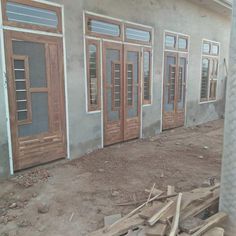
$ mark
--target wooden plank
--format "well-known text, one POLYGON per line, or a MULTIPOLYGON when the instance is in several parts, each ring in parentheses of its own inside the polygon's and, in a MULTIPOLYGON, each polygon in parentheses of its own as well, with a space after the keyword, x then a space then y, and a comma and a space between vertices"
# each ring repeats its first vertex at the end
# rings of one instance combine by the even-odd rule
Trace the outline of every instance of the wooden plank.
POLYGON ((200 213, 211 206, 211 205, 216 204, 219 200, 219 195, 217 195, 213 197, 204 202, 196 204, 191 205, 187 208, 185 209, 183 213, 181 213, 181 217, 180 215, 181 221, 182 221, 188 218, 189 217, 198 215, 200 213))
POLYGON ((175 201, 169 201, 165 206, 150 218, 147 222, 150 226, 153 226, 161 217, 169 208, 173 206, 174 202, 175 201))
POLYGON ((205 222, 201 229, 198 230, 198 231, 191 235, 194 236, 200 236, 205 233, 218 224, 223 222, 227 217, 227 214, 222 212, 220 212, 216 214, 206 220, 205 221, 205 222))
POLYGON ((119 236, 126 233, 130 230, 137 228, 139 226, 144 224, 144 220, 142 219, 141 219, 137 214, 129 218, 127 218, 122 221, 121 221, 117 224, 112 227, 108 232, 105 229, 107 228, 103 228, 94 232, 89 235, 92 236, 119 236))
POLYGON ((154 202, 150 207, 149 205, 144 208, 139 214, 140 217, 147 220, 148 219, 152 217, 156 212, 162 209, 165 204, 166 203, 158 202, 154 202))
POLYGON ((178 230, 179 224, 179 220, 181 207, 182 195, 184 194, 180 193, 179 194, 177 199, 176 212, 176 213, 173 220, 170 233, 169 236, 176 236, 178 230))
MULTIPOLYGON (((152 196, 155 196, 159 194, 160 197, 164 192, 161 190, 154 188, 152 194, 152 196)), ((146 189, 145 188, 145 192, 150 193, 151 191, 152 190, 146 189)))
POLYGON ((222 228, 216 227, 208 231, 204 234, 202 235, 205 236, 224 236, 224 229, 222 228))
POLYGON ((148 227, 148 225, 145 229, 145 232, 146 236, 164 236, 166 234, 167 228, 167 224, 157 223, 156 225, 152 227, 148 227))

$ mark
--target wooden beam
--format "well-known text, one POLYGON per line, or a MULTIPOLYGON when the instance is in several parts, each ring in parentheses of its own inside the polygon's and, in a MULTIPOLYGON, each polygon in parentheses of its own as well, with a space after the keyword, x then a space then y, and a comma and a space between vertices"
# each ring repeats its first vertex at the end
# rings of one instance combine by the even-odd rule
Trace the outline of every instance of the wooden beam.
POLYGON ((177 234, 178 229, 179 225, 180 212, 181 208, 182 195, 184 194, 180 193, 179 194, 177 200, 176 211, 172 224, 171 230, 169 236, 176 236, 177 234))

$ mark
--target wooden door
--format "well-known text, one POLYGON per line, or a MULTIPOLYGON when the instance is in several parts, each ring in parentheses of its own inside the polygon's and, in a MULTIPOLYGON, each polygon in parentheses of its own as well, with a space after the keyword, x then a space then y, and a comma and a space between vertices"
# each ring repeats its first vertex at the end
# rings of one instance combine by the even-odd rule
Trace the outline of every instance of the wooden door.
POLYGON ((58 38, 45 36, 35 35, 26 33, 12 32, 5 31, 6 57, 10 112, 11 128, 11 132, 13 147, 14 165, 14 169, 18 170, 34 166, 43 163, 66 157, 66 135, 64 95, 63 57, 62 40, 58 38))
POLYGON ((165 57, 165 62, 164 83, 163 106, 163 130, 168 129, 179 127, 184 125, 185 115, 185 105, 186 83, 187 60, 187 56, 185 54, 170 52, 166 52, 165 57))
POLYGON ((103 92, 104 128, 104 144, 108 145, 140 137, 139 136, 140 130, 140 106, 141 102, 140 89, 140 48, 138 47, 123 46, 122 44, 114 43, 106 43, 103 44, 103 92))
POLYGON ((107 42, 103 44, 103 99, 104 103, 103 107, 104 113, 104 144, 107 145, 123 141, 123 63, 122 44, 114 43, 107 43, 107 42))
POLYGON ((141 97, 141 89, 140 70, 141 64, 140 60, 141 52, 140 47, 136 46, 129 46, 125 45, 124 48, 124 140, 128 140, 138 138, 140 135, 140 119, 141 97))

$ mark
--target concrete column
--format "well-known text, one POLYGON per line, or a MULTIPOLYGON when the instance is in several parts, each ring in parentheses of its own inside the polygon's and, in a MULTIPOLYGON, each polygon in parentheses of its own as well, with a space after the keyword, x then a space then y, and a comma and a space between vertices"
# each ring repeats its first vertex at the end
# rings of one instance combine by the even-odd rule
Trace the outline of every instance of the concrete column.
POLYGON ((227 84, 226 103, 225 119, 224 138, 224 144, 223 157, 222 168, 221 187, 220 206, 220 210, 225 212, 229 214, 229 219, 226 225, 226 235, 232 236, 236 236, 236 0, 233 0, 233 8, 232 27, 230 48, 229 69, 229 75, 227 84))

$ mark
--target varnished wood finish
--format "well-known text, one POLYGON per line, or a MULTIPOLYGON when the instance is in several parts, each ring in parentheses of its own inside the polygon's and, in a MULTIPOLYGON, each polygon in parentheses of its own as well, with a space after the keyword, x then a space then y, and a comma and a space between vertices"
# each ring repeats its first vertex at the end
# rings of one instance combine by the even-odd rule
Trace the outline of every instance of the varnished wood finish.
POLYGON ((3 21, 3 25, 8 26, 17 27, 26 29, 37 30, 55 33, 62 33, 62 17, 61 8, 47 4, 41 3, 35 1, 29 0, 9 0, 10 2, 17 3, 29 6, 46 10, 54 11, 57 15, 58 21, 58 27, 54 29, 54 28, 49 27, 45 26, 41 26, 32 24, 18 22, 10 21, 7 19, 6 8, 6 4, 8 0, 1 0, 2 2, 2 9, 3 21))
POLYGON ((127 23, 124 24, 125 40, 126 42, 135 43, 140 44, 140 43, 144 45, 152 45, 152 40, 153 36, 152 33, 152 29, 151 29, 147 27, 139 26, 127 23), (128 39, 126 36, 126 32, 127 28, 131 28, 144 31, 149 32, 150 36, 150 41, 148 42, 137 40, 132 39, 128 39))
POLYGON ((101 108, 101 88, 100 69, 100 41, 91 39, 86 39, 86 52, 87 58, 86 56, 87 70, 87 82, 88 106, 88 111, 93 111, 100 110, 101 108), (96 66, 97 84, 97 104, 92 104, 90 100, 90 85, 91 81, 90 70, 90 62, 89 64, 90 58, 89 47, 90 45, 94 45, 96 48, 96 66))
POLYGON ((13 148, 14 170, 19 170, 54 160, 66 157, 66 141, 65 108, 64 85, 63 50, 62 40, 60 38, 43 36, 16 32, 11 32, 5 31, 6 58, 7 66, 8 84, 10 111, 11 133, 13 148), (30 88, 29 93, 48 93, 48 99, 49 130, 47 132, 36 135, 24 137, 19 137, 18 132, 18 126, 16 116, 16 100, 14 88, 13 69, 13 56, 12 41, 13 39, 34 42, 43 43, 45 44, 45 48, 47 87, 43 88, 30 88))
MULTIPOLYGON (((185 103, 184 105, 184 109, 180 109, 178 108, 179 96, 179 68, 182 68, 179 63, 180 58, 185 58, 186 60, 186 67, 184 72, 185 74, 185 81, 187 78, 186 79, 187 61, 187 54, 183 54, 175 52, 165 52, 165 72, 164 76, 166 76, 167 74, 167 70, 170 70, 170 68, 167 64, 167 57, 170 56, 174 57, 176 61, 176 65, 171 65, 172 68, 175 68, 175 94, 173 103, 174 107, 173 111, 169 111, 169 112, 165 111, 165 95, 164 93, 163 96, 163 115, 162 126, 163 130, 180 127, 184 125, 185 119, 185 103)), ((184 86, 183 93, 183 98, 185 102, 186 86, 186 80, 183 85, 184 86)), ((163 90, 165 94, 165 90, 167 79, 164 77, 163 90)), ((169 97, 168 96, 169 103, 171 102, 169 97)))
MULTIPOLYGON (((137 66, 138 70, 137 77, 138 75, 137 81, 137 85, 136 83, 135 85, 133 81, 133 100, 134 100, 134 87, 138 88, 138 93, 137 100, 138 98, 137 105, 138 103, 137 112, 137 116, 135 117, 129 118, 128 115, 128 110, 130 107, 127 103, 127 73, 124 74, 124 92, 125 90, 124 99, 124 139, 125 141, 137 138, 140 136, 140 124, 141 104, 141 72, 141 48, 138 46, 131 46, 125 45, 124 48, 124 68, 125 73, 127 70, 127 66, 130 62, 128 60, 128 52, 136 52, 138 55, 138 62, 137 60, 138 65, 137 66)), ((133 102, 134 105, 134 101, 133 102)))
MULTIPOLYGON (((13 55, 13 62, 12 60, 13 69, 14 71, 14 60, 20 60, 24 61, 24 71, 25 77, 26 93, 27 115, 27 119, 20 121, 18 119, 18 124, 21 125, 28 124, 32 122, 32 117, 31 100, 31 95, 29 89, 30 89, 29 72, 29 60, 28 56, 22 55, 13 55)), ((16 80, 15 76, 15 72, 13 72, 13 75, 14 81, 16 80)), ((16 81, 14 84, 14 88, 16 92, 16 81)))
MULTIPOLYGON (((119 113, 119 117, 121 118, 117 121, 109 121, 108 116, 107 92, 108 88, 112 90, 114 85, 109 86, 107 83, 107 76, 111 76, 111 80, 113 83, 112 77, 112 73, 111 75, 107 75, 107 67, 106 69, 107 62, 106 53, 108 49, 117 50, 119 53, 119 61, 115 61, 112 63, 119 63, 122 65, 123 54, 122 51, 123 48, 121 44, 115 43, 104 42, 103 45, 103 102, 104 100, 103 108, 104 116, 103 114, 104 120, 104 145, 108 145, 116 143, 123 141, 123 110, 122 106, 123 102, 123 81, 122 77, 123 71, 123 66, 121 66, 121 70, 120 75, 121 75, 120 88, 121 92, 120 109, 116 109, 119 113)), ((111 100, 112 98, 114 96, 111 96, 111 100)), ((113 101, 111 101, 112 105, 113 101)))
POLYGON ((119 21, 113 20, 103 17, 87 14, 85 16, 85 29, 86 35, 95 36, 95 37, 111 39, 120 40, 120 42, 123 38, 123 24, 119 21), (119 26, 120 30, 120 34, 119 36, 115 36, 103 34, 98 33, 90 31, 88 28, 88 24, 89 20, 96 20, 107 23, 113 24, 119 26))
MULTIPOLYGON (((140 134, 140 122, 141 100, 141 76, 140 72, 141 60, 141 48, 137 46, 125 46, 121 44, 112 43, 104 42, 103 45, 103 83, 104 105, 103 103, 104 111, 104 144, 108 145, 132 139, 138 138, 140 134), (120 54, 120 59, 118 62, 117 60, 113 62, 121 65, 121 79, 120 88, 121 94, 120 105, 120 109, 115 109, 119 111, 120 119, 119 121, 108 122, 108 118, 107 89, 112 89, 112 85, 110 88, 107 84, 106 79, 106 66, 107 64, 106 59, 106 55, 107 49, 111 49, 118 50, 120 54), (134 63, 127 60, 127 54, 129 51, 133 52, 137 52, 138 56, 138 74, 137 72, 138 80, 137 78, 138 83, 135 85, 133 81, 133 95, 134 93, 134 87, 138 87, 138 94, 137 99, 138 109, 136 117, 128 118, 128 109, 133 107, 128 105, 127 98, 127 64, 132 64, 134 63)), ((134 100, 134 94, 133 97, 134 100)))

